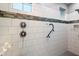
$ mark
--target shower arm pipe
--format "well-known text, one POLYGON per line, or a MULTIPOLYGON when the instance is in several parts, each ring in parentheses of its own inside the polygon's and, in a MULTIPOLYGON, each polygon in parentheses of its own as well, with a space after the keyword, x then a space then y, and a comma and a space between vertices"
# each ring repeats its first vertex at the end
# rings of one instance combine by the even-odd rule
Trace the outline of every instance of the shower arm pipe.
POLYGON ((53 30, 54 33, 54 25, 52 24, 48 24, 52 26, 52 29, 47 36, 47 38, 50 38, 50 34, 51 34, 53 30))

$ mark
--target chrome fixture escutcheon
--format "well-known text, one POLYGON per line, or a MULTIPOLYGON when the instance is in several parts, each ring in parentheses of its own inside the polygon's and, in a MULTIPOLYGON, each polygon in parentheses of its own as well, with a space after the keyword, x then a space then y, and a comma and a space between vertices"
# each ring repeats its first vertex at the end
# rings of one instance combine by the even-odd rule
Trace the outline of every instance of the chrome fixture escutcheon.
POLYGON ((26 27, 26 23, 25 22, 21 22, 20 24, 21 28, 25 28, 26 27))
POLYGON ((25 31, 21 31, 20 33, 20 37, 26 37, 26 32, 25 31))

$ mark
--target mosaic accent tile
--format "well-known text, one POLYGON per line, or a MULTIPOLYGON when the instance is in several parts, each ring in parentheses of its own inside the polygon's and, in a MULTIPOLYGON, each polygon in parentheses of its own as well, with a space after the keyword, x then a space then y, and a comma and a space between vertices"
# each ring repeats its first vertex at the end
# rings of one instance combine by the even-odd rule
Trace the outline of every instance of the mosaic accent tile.
POLYGON ((43 17, 36 16, 24 14, 16 13, 4 11, 0 10, 0 17, 12 18, 25 19, 30 20, 43 21, 50 22, 63 23, 69 24, 72 23, 79 23, 79 20, 68 21, 56 19, 43 17))

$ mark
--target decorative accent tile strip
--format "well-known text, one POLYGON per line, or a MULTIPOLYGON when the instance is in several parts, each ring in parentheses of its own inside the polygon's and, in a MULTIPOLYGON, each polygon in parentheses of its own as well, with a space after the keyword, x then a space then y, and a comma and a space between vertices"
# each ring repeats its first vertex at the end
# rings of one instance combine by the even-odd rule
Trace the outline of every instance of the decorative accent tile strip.
POLYGON ((72 24, 73 23, 79 23, 79 20, 73 20, 68 22, 72 24))
POLYGON ((0 17, 13 18, 23 19, 32 20, 43 21, 50 22, 63 23, 69 24, 70 23, 79 22, 79 20, 75 21, 67 21, 56 19, 43 17, 36 16, 24 14, 16 13, 4 11, 0 10, 0 17))

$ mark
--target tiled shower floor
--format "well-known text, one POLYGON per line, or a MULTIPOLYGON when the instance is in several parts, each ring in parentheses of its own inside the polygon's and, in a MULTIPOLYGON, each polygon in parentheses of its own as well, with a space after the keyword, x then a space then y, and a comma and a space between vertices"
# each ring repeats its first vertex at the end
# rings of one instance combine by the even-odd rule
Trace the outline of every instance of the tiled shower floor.
POLYGON ((78 56, 68 51, 66 52, 59 56, 78 56))

